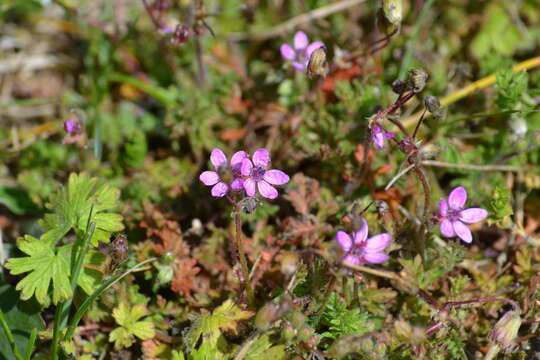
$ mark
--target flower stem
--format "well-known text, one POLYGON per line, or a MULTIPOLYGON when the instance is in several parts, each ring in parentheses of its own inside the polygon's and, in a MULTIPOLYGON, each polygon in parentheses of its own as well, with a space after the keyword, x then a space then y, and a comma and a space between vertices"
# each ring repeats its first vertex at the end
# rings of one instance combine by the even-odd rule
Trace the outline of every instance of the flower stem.
POLYGON ((2 327, 7 338, 12 351, 17 360, 23 360, 23 358, 16 346, 14 338, 12 333, 6 320, 5 319, 3 311, 0 308, 0 324, 2 327))
POLYGON ((244 249, 241 237, 241 215, 239 206, 236 203, 234 212, 235 218, 235 235, 236 245, 239 256, 241 266, 242 274, 242 284, 246 292, 248 304, 249 307, 254 308, 254 296, 253 291, 250 284, 249 277, 249 272, 244 249))
POLYGON ((321 305, 318 311, 318 313, 314 323, 313 325, 314 329, 318 324, 321 318, 325 308, 329 300, 330 296, 332 292, 332 289, 334 285, 336 280, 336 276, 332 274, 332 277, 328 284, 326 288, 324 297, 321 305))

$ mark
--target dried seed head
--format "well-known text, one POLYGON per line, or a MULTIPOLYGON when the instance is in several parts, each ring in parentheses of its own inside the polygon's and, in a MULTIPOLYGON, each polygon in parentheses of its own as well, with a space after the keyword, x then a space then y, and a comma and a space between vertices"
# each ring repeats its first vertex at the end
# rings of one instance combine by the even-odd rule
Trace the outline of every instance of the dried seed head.
POLYGON ((248 196, 239 201, 239 205, 243 212, 249 214, 253 213, 261 202, 258 198, 254 196, 250 197, 248 196))
POLYGON ((438 118, 442 117, 442 113, 440 107, 441 106, 439 101, 437 97, 429 95, 424 99, 424 104, 428 111, 433 114, 434 117, 438 118))
POLYGON ((421 92, 424 88, 426 84, 428 77, 428 73, 421 69, 411 69, 409 72, 408 82, 410 87, 416 93, 421 92))
POLYGON ((382 6, 383 12, 385 17, 391 24, 399 26, 402 20, 403 16, 403 7, 402 0, 382 0, 382 6))
POLYGON ((518 311, 512 310, 505 313, 501 319, 497 322, 489 335, 489 339, 493 342, 500 346, 503 350, 507 350, 511 348, 514 344, 514 342, 517 337, 519 328, 520 328, 522 320, 521 319, 518 311))
POLYGON ((389 210, 389 206, 387 202, 383 200, 375 200, 374 204, 375 204, 376 207, 379 214, 382 215, 388 212, 389 210))
POLYGON ((328 66, 326 58, 326 48, 323 46, 312 52, 307 67, 307 73, 310 78, 313 78, 315 75, 325 77, 328 72, 328 66))

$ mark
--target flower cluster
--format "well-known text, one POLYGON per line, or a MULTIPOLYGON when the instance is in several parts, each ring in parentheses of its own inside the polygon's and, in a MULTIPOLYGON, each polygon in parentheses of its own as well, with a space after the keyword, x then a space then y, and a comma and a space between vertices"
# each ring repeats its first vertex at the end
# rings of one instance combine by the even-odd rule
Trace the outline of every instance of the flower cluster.
POLYGON ((342 260, 354 265, 360 265, 366 262, 377 264, 388 260, 389 256, 382 252, 391 242, 391 236, 387 233, 378 234, 368 239, 368 225, 366 220, 362 218, 361 223, 360 230, 352 234, 352 237, 344 231, 338 231, 336 235, 336 240, 345 254, 342 260))
POLYGON ((232 157, 229 164, 226 156, 222 150, 216 148, 211 151, 210 160, 216 171, 204 171, 199 177, 200 181, 209 186, 213 186, 210 193, 215 197, 223 197, 231 190, 239 192, 244 190, 247 196, 254 197, 257 191, 264 197, 270 199, 275 199, 278 195, 278 191, 272 185, 285 185, 289 180, 289 176, 280 170, 274 169, 268 169, 271 160, 270 155, 267 149, 259 149, 255 151, 251 160, 245 151, 236 152, 232 157), (232 179, 228 185, 227 181, 227 177, 232 179))
POLYGON ((450 193, 447 199, 441 199, 439 207, 439 217, 441 234, 448 238, 453 237, 457 235, 460 239, 467 243, 471 243, 472 239, 472 235, 470 229, 465 225, 482 221, 488 216, 488 212, 484 209, 480 208, 470 208, 464 209, 464 206, 467 200, 467 193, 465 188, 460 186, 453 189, 450 193))
POLYGON ((309 62, 312 53, 316 50, 324 46, 323 42, 317 41, 310 44, 307 36, 303 31, 298 31, 294 37, 294 48, 288 44, 281 45, 280 50, 282 56, 287 60, 292 61, 293 68, 299 71, 305 71, 309 62))

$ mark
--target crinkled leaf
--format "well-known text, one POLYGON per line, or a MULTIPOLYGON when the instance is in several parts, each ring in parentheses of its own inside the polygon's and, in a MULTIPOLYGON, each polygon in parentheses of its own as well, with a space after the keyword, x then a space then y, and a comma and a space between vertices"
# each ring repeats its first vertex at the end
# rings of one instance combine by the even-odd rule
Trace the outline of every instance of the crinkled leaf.
POLYGON ((57 242, 73 227, 78 233, 84 233, 88 224, 90 213, 92 213, 90 221, 96 223, 96 229, 92 238, 91 246, 96 246, 99 241, 106 243, 109 239, 109 233, 123 230, 122 216, 115 213, 107 212, 116 207, 120 194, 119 190, 106 183, 98 182, 98 178, 91 178, 85 173, 71 174, 68 181, 68 185, 60 190, 47 206, 54 212, 46 215, 41 223, 46 232, 43 237, 46 241, 57 242))
MULTIPOLYGON (((49 289, 52 279, 52 300, 54 305, 72 296, 70 281, 71 269, 70 265, 72 244, 66 245, 56 249, 52 243, 27 235, 17 243, 20 250, 29 256, 9 259, 6 266, 13 275, 28 273, 17 285, 16 290, 22 290, 21 299, 26 300, 30 298, 35 294, 37 301, 44 306, 48 306, 51 301, 49 289)), ((79 277, 78 284, 88 295, 94 290, 101 278, 101 273, 96 270, 84 267, 79 277)), ((99 265, 104 260, 104 256, 91 250, 85 258, 85 264, 99 265)))
POLYGON ((120 326, 112 331, 109 336, 109 340, 115 343, 115 348, 118 349, 131 346, 135 342, 135 337, 144 340, 153 338, 155 334, 154 325, 151 321, 139 321, 139 319, 146 315, 146 308, 143 304, 136 305, 130 308, 123 302, 121 302, 118 307, 113 310, 113 316, 118 325, 120 326))
POLYGON ((216 344, 222 330, 235 330, 237 326, 238 321, 244 320, 250 318, 254 312, 243 310, 230 299, 214 310, 212 314, 206 313, 199 316, 195 319, 185 339, 187 346, 191 351, 201 336, 204 336, 205 342, 210 341, 216 344))

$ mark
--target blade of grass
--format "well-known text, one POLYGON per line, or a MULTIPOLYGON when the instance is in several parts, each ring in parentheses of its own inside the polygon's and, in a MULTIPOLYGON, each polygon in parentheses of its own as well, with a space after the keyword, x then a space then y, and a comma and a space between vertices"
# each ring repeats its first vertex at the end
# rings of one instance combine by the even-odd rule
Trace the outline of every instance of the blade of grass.
POLYGON ((33 328, 30 335, 25 353, 24 358, 26 360, 30 360, 33 352, 35 343, 37 336, 37 328, 33 328))
POLYGON ((13 335, 5 319, 3 311, 0 308, 0 323, 5 333, 12 351, 15 356, 18 360, 23 360, 23 358, 17 349, 13 335))

